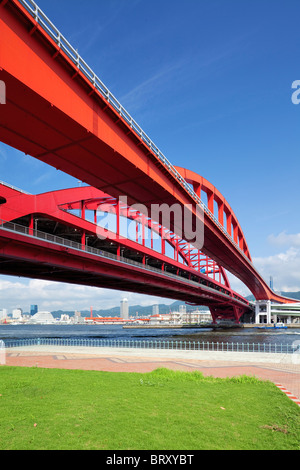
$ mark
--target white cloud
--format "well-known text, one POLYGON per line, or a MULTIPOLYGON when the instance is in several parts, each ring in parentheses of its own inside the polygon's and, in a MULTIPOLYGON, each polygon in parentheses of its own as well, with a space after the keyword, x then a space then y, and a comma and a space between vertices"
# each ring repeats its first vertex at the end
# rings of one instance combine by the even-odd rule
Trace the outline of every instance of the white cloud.
POLYGON ((245 297, 251 295, 251 291, 245 286, 245 284, 233 275, 230 272, 226 271, 229 282, 232 289, 239 294, 245 297))
POLYGON ((5 161, 7 160, 7 155, 4 148, 5 147, 1 148, 0 149, 0 160, 5 161))
POLYGON ((20 280, 14 277, 8 277, 2 276, 0 279, 0 309, 5 308, 10 312, 15 308, 22 308, 24 312, 29 312, 31 304, 37 304, 40 310, 54 311, 55 310, 78 311, 89 310, 92 305, 94 310, 103 309, 119 306, 121 301, 125 296, 128 300, 130 305, 152 305, 156 303, 170 303, 173 301, 129 292, 123 292, 79 285, 40 280, 36 279, 30 280, 26 279, 20 280))
POLYGON ((268 238, 268 240, 271 245, 278 246, 285 246, 300 247, 300 233, 296 234, 288 234, 284 231, 285 232, 282 232, 276 236, 272 233, 268 238))
MULTIPOLYGON (((273 278, 274 288, 276 291, 293 292, 300 291, 300 233, 290 234, 282 232, 277 235, 271 234, 267 239, 268 243, 274 247, 281 248, 281 251, 273 255, 262 257, 253 257, 253 265, 269 285, 270 277, 271 275, 273 278)), ((229 273, 228 276, 233 289, 242 295, 246 296, 250 294, 246 286, 240 281, 229 273)))
MULTIPOLYGON (((274 288, 279 291, 291 292, 300 290, 300 242, 298 246, 290 246, 287 250, 271 256, 254 258, 253 263, 258 271, 266 281, 272 276, 274 281, 274 288)), ((282 243, 287 238, 278 236, 276 241, 281 240, 282 243)), ((297 235, 294 241, 298 241, 297 235)))
POLYGON ((148 77, 142 82, 136 85, 135 87, 120 98, 120 101, 125 108, 131 110, 131 112, 135 111, 147 102, 152 99, 158 94, 162 94, 169 83, 171 77, 182 68, 184 64, 179 60, 178 62, 174 63, 163 64, 163 65, 160 69, 155 71, 150 77, 148 77))
POLYGON ((291 292, 300 290, 300 233, 290 234, 284 231, 276 235, 272 234, 266 239, 271 246, 281 248, 281 251, 273 255, 262 257, 253 258, 254 265, 265 280, 268 282, 272 275, 274 282, 274 288, 279 291, 291 292))

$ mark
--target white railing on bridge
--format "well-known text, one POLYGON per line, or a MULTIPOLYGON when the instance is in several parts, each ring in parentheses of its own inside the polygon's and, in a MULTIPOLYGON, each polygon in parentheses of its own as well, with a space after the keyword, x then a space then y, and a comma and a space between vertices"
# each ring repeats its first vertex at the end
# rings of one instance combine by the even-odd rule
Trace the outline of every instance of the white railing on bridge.
POLYGON ((214 215, 197 195, 191 187, 149 137, 120 103, 95 73, 78 53, 77 51, 61 33, 33 0, 18 0, 45 31, 66 54, 69 58, 108 102, 114 109, 126 122, 131 128, 160 160, 160 161, 167 169, 178 181, 190 195, 194 200, 214 222, 222 232, 248 261, 251 262, 240 247, 228 233, 223 226, 214 215))
POLYGON ((10 184, 3 181, 0 181, 0 185, 1 185, 5 186, 22 193, 25 194, 29 195, 31 194, 21 189, 10 184))

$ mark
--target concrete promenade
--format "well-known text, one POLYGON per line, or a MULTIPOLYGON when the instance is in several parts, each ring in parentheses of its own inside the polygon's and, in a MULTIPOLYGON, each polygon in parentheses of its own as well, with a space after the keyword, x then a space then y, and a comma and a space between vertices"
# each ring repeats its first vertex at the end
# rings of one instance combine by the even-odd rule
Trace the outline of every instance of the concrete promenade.
POLYGON ((56 346, 32 346, 26 347, 7 349, 5 356, 5 365, 10 366, 90 370, 116 372, 138 372, 142 373, 149 372, 159 367, 169 368, 174 370, 191 371, 197 370, 202 372, 204 376, 227 377, 245 375, 254 376, 262 380, 268 380, 283 387, 284 392, 289 392, 292 399, 300 405, 300 354, 288 354, 248 353, 167 350, 117 348, 104 348, 56 346))

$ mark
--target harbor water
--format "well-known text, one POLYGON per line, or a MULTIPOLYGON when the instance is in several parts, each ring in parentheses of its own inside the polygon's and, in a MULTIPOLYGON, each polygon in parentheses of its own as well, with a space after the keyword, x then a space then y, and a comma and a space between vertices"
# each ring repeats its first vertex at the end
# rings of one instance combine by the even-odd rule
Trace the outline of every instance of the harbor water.
POLYGON ((218 343, 226 342, 237 343, 275 344, 290 345, 300 342, 300 329, 292 328, 282 330, 278 329, 271 330, 267 329, 243 328, 221 330, 221 329, 216 330, 205 328, 171 329, 173 328, 147 329, 138 328, 132 329, 126 329, 121 325, 101 325, 93 324, 87 325, 81 324, 69 325, 54 325, 4 324, 0 326, 0 341, 19 340, 41 338, 82 339, 97 339, 139 341, 142 340, 165 340, 218 343))

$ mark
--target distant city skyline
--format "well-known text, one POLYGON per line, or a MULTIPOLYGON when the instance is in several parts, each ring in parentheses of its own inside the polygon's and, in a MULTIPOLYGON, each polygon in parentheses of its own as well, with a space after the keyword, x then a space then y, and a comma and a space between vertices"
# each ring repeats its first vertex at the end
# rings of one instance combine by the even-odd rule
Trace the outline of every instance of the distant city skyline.
POLYGON ((129 305, 134 305, 151 306, 157 303, 171 304, 176 299, 166 299, 158 297, 147 296, 130 292, 124 292, 62 283, 40 280, 36 279, 32 280, 27 279, 21 280, 17 279, 15 283, 15 277, 0 276, 0 310, 4 308, 11 312, 14 308, 20 308, 24 311, 29 312, 32 304, 37 304, 40 310, 54 311, 59 310, 69 311, 82 310, 89 311, 91 306, 96 310, 118 307, 125 295, 128 300, 129 305))
MULTIPOLYGON (((151 4, 140 0, 87 0, 84 5, 78 0, 38 0, 38 4, 117 98, 174 165, 186 167, 202 175, 216 186, 228 201, 236 214, 245 235, 255 267, 268 283, 272 275, 274 288, 279 291, 300 291, 299 169, 300 114, 299 29, 300 0, 277 1, 261 0, 226 0, 188 0, 183 4, 178 0, 151 0, 151 4)), ((132 293, 4 276, 0 276, 0 309, 28 308, 34 303, 47 310, 86 310, 92 305, 107 308, 117 305, 125 295, 131 304, 172 303, 174 299, 163 299, 132 293)), ((37 193, 81 185, 77 180, 31 157, 0 143, 0 179, 31 193, 37 193)), ((244 295, 249 295, 248 289, 230 275, 233 289, 244 295)), ((0 105, 0 112, 4 112, 5 105, 0 105)), ((4 99, 2 86, 0 100, 4 99)))

